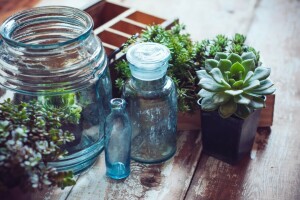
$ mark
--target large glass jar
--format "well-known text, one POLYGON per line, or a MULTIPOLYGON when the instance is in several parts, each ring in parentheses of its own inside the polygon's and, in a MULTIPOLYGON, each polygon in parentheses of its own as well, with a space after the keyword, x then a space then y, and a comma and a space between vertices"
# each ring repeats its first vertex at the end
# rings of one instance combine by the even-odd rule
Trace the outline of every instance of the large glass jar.
POLYGON ((22 101, 27 102, 34 100, 43 105, 46 110, 57 109, 65 113, 67 117, 61 121, 63 130, 67 130, 74 134, 75 140, 60 147, 68 151, 68 155, 61 160, 49 164, 60 170, 72 170, 77 173, 91 166, 103 147, 104 123, 106 117, 109 113, 109 102, 111 98, 111 82, 107 62, 107 58, 100 40, 93 34, 93 23, 91 17, 79 9, 55 6, 56 7, 40 7, 18 13, 7 19, 1 26, 0 53, 0 81, 1 87, 0 98, 1 102, 9 98, 16 104, 22 101))
POLYGON ((177 108, 177 99, 175 86, 171 78, 165 75, 168 67, 168 61, 170 57, 170 52, 168 48, 160 44, 148 42, 134 45, 128 49, 126 57, 129 62, 132 77, 125 85, 123 93, 123 97, 128 103, 127 109, 132 123, 132 139, 131 158, 139 162, 148 163, 157 163, 165 161, 174 155, 176 151, 177 108))

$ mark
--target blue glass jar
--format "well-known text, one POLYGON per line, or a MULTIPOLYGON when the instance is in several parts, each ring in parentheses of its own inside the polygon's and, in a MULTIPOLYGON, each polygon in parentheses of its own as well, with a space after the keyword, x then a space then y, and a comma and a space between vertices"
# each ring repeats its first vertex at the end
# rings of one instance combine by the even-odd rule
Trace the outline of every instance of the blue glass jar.
POLYGON ((168 61, 170 57, 170 52, 168 48, 160 44, 148 42, 136 44, 128 49, 126 57, 130 64, 130 68, 132 76, 130 80, 126 84, 123 91, 123 98, 127 101, 128 105, 127 109, 132 123, 132 147, 131 158, 139 162, 148 163, 157 163, 165 161, 173 156, 176 151, 177 108, 177 102, 176 89, 174 84, 170 77, 166 76, 166 72, 168 67, 168 61))
POLYGON ((2 24, 0 32, 2 37, 0 41, 0 83, 1 87, 0 102, 10 98, 15 103, 26 102, 34 100, 43 105, 46 110, 59 109, 66 114, 68 119, 61 119, 62 129, 72 132, 75 137, 75 141, 59 146, 63 149, 68 151, 68 155, 59 161, 49 164, 60 170, 72 170, 76 173, 86 169, 91 166, 100 152, 103 148, 104 128, 105 119, 109 112, 109 101, 111 97, 111 82, 107 62, 107 58, 100 40, 93 34, 93 19, 86 13, 76 8, 54 6, 56 7, 41 7, 28 10, 18 13, 9 18, 2 24))
POLYGON ((132 130, 130 121, 128 115, 126 111, 126 103, 124 99, 119 98, 111 99, 111 112, 108 116, 105 123, 105 151, 106 171, 106 175, 111 178, 116 179, 122 179, 127 177, 130 173, 130 164, 131 142, 131 136, 132 130))

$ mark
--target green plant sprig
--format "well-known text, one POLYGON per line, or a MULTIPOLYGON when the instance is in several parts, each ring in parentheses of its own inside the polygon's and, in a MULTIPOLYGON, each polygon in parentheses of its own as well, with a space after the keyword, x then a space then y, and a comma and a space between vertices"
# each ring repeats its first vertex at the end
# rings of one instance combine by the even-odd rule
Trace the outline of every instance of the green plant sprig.
POLYGON ((14 104, 8 99, 0 104, 0 190, 4 190, 13 187, 18 186, 24 191, 43 188, 43 186, 56 185, 64 188, 65 186, 74 185, 75 183, 72 172, 58 172, 46 164, 50 161, 54 161, 68 153, 59 149, 59 145, 73 141, 75 139, 73 134, 67 131, 60 130, 61 123, 64 119, 64 113, 58 110, 46 111, 40 103, 36 101, 32 101, 28 103, 22 102, 19 104, 14 104))

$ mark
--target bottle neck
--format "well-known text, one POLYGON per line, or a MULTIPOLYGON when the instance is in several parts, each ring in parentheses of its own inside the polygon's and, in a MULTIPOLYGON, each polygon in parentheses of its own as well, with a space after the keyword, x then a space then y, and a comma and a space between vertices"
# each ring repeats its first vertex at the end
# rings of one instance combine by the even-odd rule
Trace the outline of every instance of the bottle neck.
POLYGON ((149 81, 141 80, 132 76, 131 80, 134 87, 140 90, 156 90, 162 88, 165 84, 167 79, 166 77, 168 76, 164 75, 163 77, 158 79, 149 81))
POLYGON ((126 103, 124 99, 119 98, 115 98, 111 100, 110 103, 111 108, 111 112, 114 113, 124 112, 126 107, 126 103))
POLYGON ((111 113, 124 113, 125 112, 125 108, 111 108, 111 113))

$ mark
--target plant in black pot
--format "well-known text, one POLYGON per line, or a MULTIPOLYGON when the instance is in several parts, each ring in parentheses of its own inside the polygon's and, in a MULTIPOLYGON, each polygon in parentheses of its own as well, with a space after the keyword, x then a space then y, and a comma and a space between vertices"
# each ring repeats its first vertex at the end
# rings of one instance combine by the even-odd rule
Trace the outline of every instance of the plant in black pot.
POLYGON ((268 78, 272 69, 256 65, 256 55, 252 52, 247 52, 240 56, 234 53, 229 54, 225 53, 216 53, 215 58, 205 60, 205 69, 196 71, 197 75, 200 80, 199 85, 202 88, 199 93, 200 98, 198 102, 201 107, 201 119, 203 146, 204 152, 228 163, 233 164, 237 163, 244 155, 250 152, 253 144, 259 119, 261 109, 265 107, 265 95, 274 93, 275 90, 272 81, 268 78))

